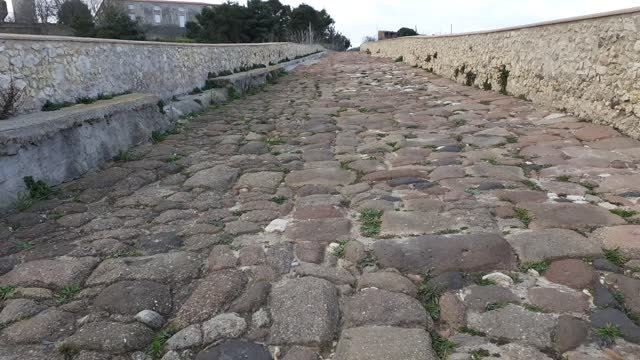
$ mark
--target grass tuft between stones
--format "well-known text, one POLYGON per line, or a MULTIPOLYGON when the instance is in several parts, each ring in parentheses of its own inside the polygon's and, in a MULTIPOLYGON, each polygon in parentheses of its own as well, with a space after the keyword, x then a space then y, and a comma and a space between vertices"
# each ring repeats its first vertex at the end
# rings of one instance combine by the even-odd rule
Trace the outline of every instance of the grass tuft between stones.
POLYGON ((158 332, 153 339, 149 347, 148 353, 152 358, 156 359, 160 359, 163 355, 165 351, 165 343, 177 332, 173 329, 169 329, 158 332))
POLYGON ((361 225, 360 230, 363 236, 370 237, 375 236, 379 234, 381 230, 381 218, 383 213, 381 210, 368 208, 369 209, 363 209, 360 213, 360 217, 361 225))
POLYGON ((0 286, 0 300, 6 300, 9 296, 17 287, 16 285, 3 285, 5 286, 0 286))
POLYGON ((549 267, 550 266, 550 262, 546 260, 545 261, 537 262, 526 262, 522 264, 521 263, 520 269, 522 272, 526 272, 530 269, 534 269, 535 270, 539 273, 541 274, 545 272, 549 267))
POLYGON ((81 291, 80 287, 76 285, 67 287, 61 289, 59 293, 56 296, 57 301, 59 304, 63 304, 67 302, 81 291))
POLYGON ((458 345, 458 344, 447 339, 441 336, 436 332, 431 332, 432 342, 432 347, 434 351, 439 359, 444 360, 448 358, 449 356, 458 345))
POLYGON ((527 228, 533 219, 532 215, 531 215, 527 209, 521 208, 516 208, 514 209, 515 215, 515 217, 521 221, 527 228))
POLYGON ((638 212, 633 210, 615 209, 611 209, 610 212, 621 217, 626 218, 624 219, 629 218, 638 214, 638 212))
POLYGON ((610 342, 614 342, 617 338, 621 337, 622 335, 620 328, 616 325, 609 323, 607 323, 604 327, 598 328, 595 330, 598 336, 599 336, 603 339, 610 342))
POLYGON ((622 254, 619 248, 615 248, 613 249, 603 249, 603 253, 605 258, 612 263, 616 265, 621 266, 625 264, 629 259, 622 254))
POLYGON ((440 297, 444 294, 445 290, 442 286, 434 285, 428 283, 428 277, 425 277, 425 280, 418 286, 417 293, 417 298, 424 307, 426 312, 430 315, 432 319, 437 320, 440 318, 440 312, 439 301, 440 297))
POLYGON ((345 249, 345 247, 349 240, 338 240, 335 242, 339 245, 333 249, 332 253, 335 257, 340 258, 344 257, 345 249))

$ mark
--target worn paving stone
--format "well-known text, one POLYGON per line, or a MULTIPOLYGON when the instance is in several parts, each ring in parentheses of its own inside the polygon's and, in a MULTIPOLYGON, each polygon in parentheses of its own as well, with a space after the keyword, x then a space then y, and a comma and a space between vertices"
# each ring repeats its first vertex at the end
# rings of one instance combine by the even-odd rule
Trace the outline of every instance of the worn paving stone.
POLYGON ((6 301, 3 308, 0 312, 0 326, 5 326, 13 322, 34 316, 46 308, 45 306, 41 305, 30 299, 14 299, 6 301))
POLYGON ((240 359, 263 360, 272 360, 272 356, 266 346, 256 343, 239 340, 229 340, 202 351, 194 358, 197 360, 235 360, 240 359))
POLYGON ((412 297, 404 294, 391 292, 385 290, 375 289, 365 289, 357 293, 353 296, 347 299, 342 309, 345 328, 359 327, 364 326, 388 326, 412 328, 426 328, 428 323, 427 316, 421 303, 412 297))
POLYGON ((108 259, 102 262, 93 272, 87 280, 87 285, 95 285, 109 283, 124 280, 143 280, 156 281, 161 283, 180 282, 186 281, 194 278, 198 275, 201 265, 201 259, 197 256, 188 252, 173 252, 149 256, 126 258, 108 259))
POLYGON ((326 344, 333 339, 337 328, 339 315, 337 292, 334 286, 326 280, 309 277, 289 280, 277 285, 272 289, 270 304, 272 311, 273 324, 271 330, 270 344, 316 346, 326 344))
POLYGON ((358 280, 358 289, 375 288, 393 292, 402 293, 410 296, 415 297, 417 293, 416 287, 412 281, 400 274, 392 271, 380 271, 372 273, 364 273, 358 280))
POLYGON ((544 275, 550 281, 568 286, 575 289, 583 289, 591 286, 596 278, 596 275, 594 271, 588 264, 581 260, 575 259, 567 259, 553 261, 544 275))
POLYGON ((93 268, 100 260, 93 257, 73 258, 75 257, 62 257, 55 259, 49 259, 37 260, 17 265, 8 273, 0 277, 0 285, 14 285, 40 287, 50 287, 59 289, 71 286, 78 286, 82 284, 93 268))
POLYGON ((602 253, 601 246, 601 242, 591 237, 587 238, 574 231, 566 229, 544 229, 540 230, 527 230, 510 233, 505 238, 513 248, 517 254, 521 262, 539 262, 547 259, 551 259, 571 257, 581 257, 596 256, 602 253))
POLYGON ((619 274, 607 274, 605 278, 606 283, 611 284, 624 295, 624 306, 635 314, 640 314, 640 280, 619 274))
POLYGON ((433 360, 438 359, 431 348, 431 339, 428 333, 422 329, 408 329, 380 326, 371 326, 369 327, 363 327, 347 329, 343 331, 337 346, 336 353, 336 358, 346 360, 384 360, 393 359, 416 360, 433 360))
POLYGON ((295 273, 303 277, 308 276, 327 280, 337 285, 354 285, 356 282, 356 278, 346 270, 339 268, 330 267, 308 263, 303 263, 293 269, 295 273))
POLYGON ((520 300, 511 290, 495 285, 483 286, 474 285, 464 289, 464 298, 463 302, 466 307, 478 311, 484 311, 487 305, 494 303, 504 303, 515 302, 520 300))
POLYGON ((74 321, 73 314, 55 309, 51 309, 40 313, 34 317, 14 323, 3 329, 0 335, 0 339, 3 339, 9 343, 18 344, 40 343, 44 341, 55 341, 73 332, 74 326, 74 321))
POLYGON ((619 249, 623 255, 632 258, 640 258, 640 225, 623 225, 617 226, 605 227, 595 230, 591 236, 595 241, 600 242, 605 249, 619 249))
POLYGON ((62 344, 70 349, 85 350, 102 351, 114 353, 126 353, 131 351, 144 349, 153 339, 154 333, 151 329, 139 323, 132 323, 128 324, 113 322, 102 321, 89 323, 83 326, 75 333, 71 336, 65 339, 62 344))
POLYGON ((556 320, 552 315, 528 311, 519 306, 510 304, 503 308, 482 313, 471 313, 467 315, 468 326, 473 329, 484 332, 489 336, 517 341, 532 345, 541 348, 547 348, 552 346, 551 334, 556 324, 556 320))
POLYGON ((317 242, 324 243, 328 243, 343 239, 347 239, 350 237, 351 223, 348 219, 342 218, 335 218, 331 219, 324 219, 299 221, 289 225, 285 231, 285 236, 290 239, 296 242, 303 241, 317 242))
POLYGON ((224 165, 220 165, 197 172, 184 182, 184 186, 189 188, 196 187, 200 187, 207 188, 222 192, 228 190, 233 184, 237 178, 240 170, 224 165))
POLYGON ((184 327, 195 322, 207 320, 220 311, 228 304, 241 294, 247 281, 246 275, 239 271, 228 270, 218 271, 210 274, 200 282, 191 295, 184 303, 178 311, 174 320, 177 325, 184 327))
POLYGON ((306 185, 326 185, 330 186, 345 185, 352 183, 355 179, 355 174, 349 171, 331 168, 326 168, 324 169, 318 169, 298 170, 290 172, 285 179, 286 184, 291 187, 300 187, 306 185))
POLYGON ((474 234, 472 235, 429 235, 405 239, 387 240, 378 241, 373 244, 373 249, 380 265, 384 267, 392 267, 405 272, 422 272, 432 271, 436 274, 452 271, 467 271, 472 272, 476 271, 500 269, 508 270, 517 268, 517 261, 513 252, 506 240, 496 234, 474 234))
POLYGON ((122 281, 109 286, 99 293, 93 303, 96 308, 107 311, 111 313, 121 314, 134 315, 143 310, 152 310, 164 315, 170 314, 172 307, 172 299, 169 287, 161 284, 149 281, 122 281))
POLYGON ((585 204, 571 204, 567 203, 559 204, 545 204, 525 203, 518 206, 529 211, 534 218, 528 228, 535 229, 562 228, 579 230, 596 226, 607 226, 625 224, 624 219, 611 213, 607 210, 601 207, 585 204))
POLYGON ((532 288, 528 290, 528 298, 531 303, 546 310, 556 312, 568 312, 585 313, 589 308, 589 298, 585 293, 574 291, 575 292, 564 291, 552 288, 532 288))

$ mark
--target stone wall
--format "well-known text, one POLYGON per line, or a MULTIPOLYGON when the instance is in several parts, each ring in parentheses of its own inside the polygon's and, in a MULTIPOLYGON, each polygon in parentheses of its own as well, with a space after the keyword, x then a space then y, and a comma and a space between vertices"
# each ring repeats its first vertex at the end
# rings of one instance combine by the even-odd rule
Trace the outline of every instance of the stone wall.
POLYGON ((504 65, 509 74, 506 89, 509 94, 525 97, 531 101, 571 112, 580 117, 598 123, 611 125, 633 137, 640 139, 640 7, 620 11, 491 31, 432 37, 420 36, 395 39, 363 44, 360 49, 375 56, 389 57, 395 59, 402 56, 404 61, 465 84, 470 79, 477 87, 491 87, 495 92, 500 90, 500 67, 504 65))
POLYGON ((261 64, 277 63, 286 58, 291 59, 321 50, 322 46, 285 43, 210 45, 206 44, 185 44, 112 40, 65 37, 0 34, 0 87, 8 83, 11 75, 20 87, 25 87, 27 96, 23 112, 38 111, 47 100, 53 102, 75 102, 77 98, 131 92, 151 93, 166 99, 172 96, 187 93, 195 87, 202 87, 209 72, 218 72, 261 64))

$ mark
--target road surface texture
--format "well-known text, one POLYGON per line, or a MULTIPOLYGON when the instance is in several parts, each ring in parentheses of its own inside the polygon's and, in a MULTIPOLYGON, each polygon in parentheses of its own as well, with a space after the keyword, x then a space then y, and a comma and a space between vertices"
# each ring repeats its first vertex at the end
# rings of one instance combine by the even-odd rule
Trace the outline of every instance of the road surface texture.
POLYGON ((617 132, 519 99, 457 84, 411 66, 356 53, 339 53, 299 69, 259 92, 184 120, 175 133, 154 135, 155 143, 134 148, 100 170, 56 188, 54 194, 24 210, 0 218, 0 359, 158 359, 345 360, 520 359, 640 359, 640 345, 640 216, 640 143, 617 132))

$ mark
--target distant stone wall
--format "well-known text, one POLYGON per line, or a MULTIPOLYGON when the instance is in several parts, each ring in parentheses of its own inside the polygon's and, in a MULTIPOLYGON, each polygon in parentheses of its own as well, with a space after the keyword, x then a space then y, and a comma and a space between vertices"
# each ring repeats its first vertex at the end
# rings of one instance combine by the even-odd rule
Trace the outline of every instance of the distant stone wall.
POLYGON ((213 45, 205 44, 185 44, 94 39, 66 37, 0 34, 0 87, 8 83, 11 75, 19 86, 24 87, 27 95, 22 111, 27 112, 39 110, 45 102, 75 102, 77 98, 131 92, 151 93, 164 98, 187 93, 195 87, 203 86, 209 72, 218 72, 263 64, 276 63, 287 58, 292 59, 321 50, 322 46, 286 43, 213 45))
POLYGON ((404 61, 461 83, 473 80, 474 86, 482 87, 490 84, 494 91, 500 91, 499 68, 504 65, 509 72, 506 89, 509 94, 525 97, 534 102, 569 111, 580 117, 598 123, 611 125, 631 136, 640 139, 640 7, 618 11, 492 31, 433 37, 418 36, 395 39, 363 44, 360 49, 374 56, 396 58, 402 56, 404 61))

